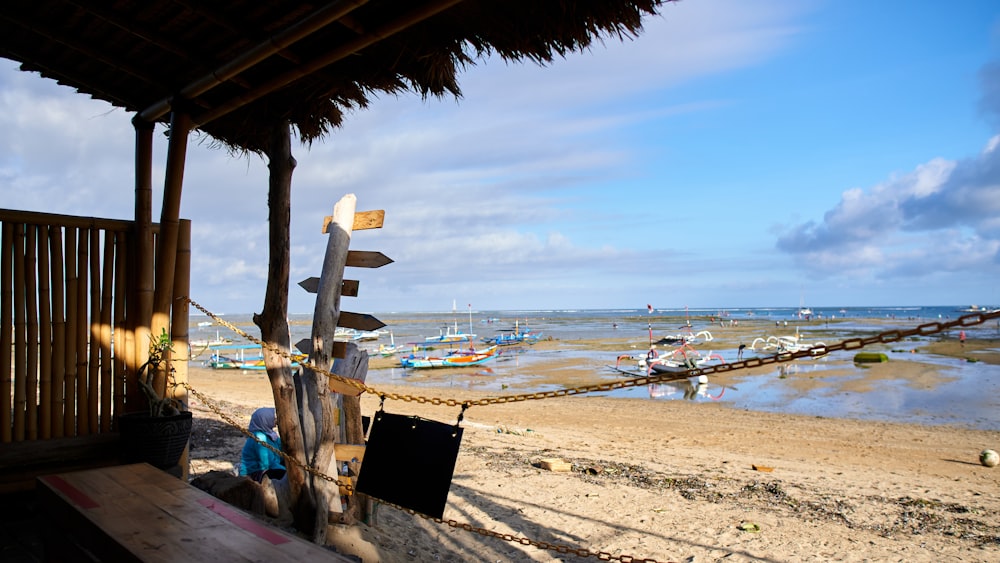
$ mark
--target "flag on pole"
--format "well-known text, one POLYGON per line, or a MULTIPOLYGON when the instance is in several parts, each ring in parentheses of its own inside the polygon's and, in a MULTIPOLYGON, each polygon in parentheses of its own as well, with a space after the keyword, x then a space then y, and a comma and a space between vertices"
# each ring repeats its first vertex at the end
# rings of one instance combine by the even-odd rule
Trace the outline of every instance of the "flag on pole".
POLYGON ((653 308, 651 304, 647 304, 647 308, 649 313, 651 314, 653 312, 653 308))

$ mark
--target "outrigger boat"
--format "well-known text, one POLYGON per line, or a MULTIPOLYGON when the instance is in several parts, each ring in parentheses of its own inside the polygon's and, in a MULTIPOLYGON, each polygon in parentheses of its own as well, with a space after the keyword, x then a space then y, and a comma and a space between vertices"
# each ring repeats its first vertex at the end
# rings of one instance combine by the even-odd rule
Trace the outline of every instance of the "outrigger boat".
MULTIPOLYGON (((749 347, 749 349, 757 353, 770 354, 779 354, 802 351, 815 347, 825 347, 824 342, 807 343, 803 342, 797 328, 795 336, 769 336, 765 338, 756 337, 749 347)), ((819 356, 824 354, 813 354, 819 356)))
POLYGON ((533 344, 539 341, 541 337, 541 333, 534 332, 530 329, 522 329, 516 321, 514 329, 498 329, 499 334, 491 337, 485 337, 481 340, 486 343, 501 346, 507 346, 521 344, 533 344))
MULTIPOLYGON (((209 347, 212 351, 210 358, 205 361, 205 365, 214 369, 266 370, 260 344, 224 344, 209 347), (248 356, 247 351, 256 351, 254 355, 248 356), (222 354, 225 350, 226 355, 222 354)), ((293 349, 293 356, 292 367, 296 368, 307 359, 307 355, 301 353, 297 349, 293 349)))
POLYGON ((500 353, 497 346, 492 346, 480 352, 470 350, 466 351, 459 351, 443 356, 437 357, 412 355, 401 357, 400 360, 402 368, 419 369, 433 368, 464 367, 482 364, 497 357, 500 353))
POLYGON ((402 350, 402 348, 396 346, 394 341, 394 337, 392 332, 390 332, 390 344, 380 344, 378 351, 379 354, 384 357, 388 357, 393 355, 402 350))
POLYGON ((464 333, 459 330, 456 323, 454 329, 451 327, 444 327, 439 336, 427 337, 425 339, 425 343, 444 343, 448 344, 455 343, 471 342, 476 338, 477 334, 464 333))
MULTIPOLYGON (((726 363, 721 355, 710 352, 706 354, 697 350, 687 342, 673 350, 662 355, 658 354, 654 355, 648 354, 638 359, 634 369, 627 369, 622 367, 622 362, 626 360, 636 360, 635 356, 627 354, 618 356, 615 366, 609 366, 616 371, 632 375, 647 375, 654 374, 682 375, 693 369, 708 365, 713 362, 726 363)), ((655 348, 650 351, 655 353, 655 348)))
POLYGON ((678 344, 695 343, 701 340, 708 342, 713 340, 713 336, 709 331, 705 330, 694 333, 689 326, 688 328, 688 332, 665 336, 656 341, 656 344, 678 344))

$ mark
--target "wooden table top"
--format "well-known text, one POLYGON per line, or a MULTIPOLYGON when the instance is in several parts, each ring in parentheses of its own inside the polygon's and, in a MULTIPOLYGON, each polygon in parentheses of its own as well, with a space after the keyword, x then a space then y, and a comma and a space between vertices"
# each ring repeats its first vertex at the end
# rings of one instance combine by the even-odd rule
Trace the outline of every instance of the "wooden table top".
POLYGON ((53 475, 39 478, 41 493, 48 497, 46 504, 53 514, 53 525, 61 524, 72 529, 61 530, 80 544, 113 545, 117 556, 127 553, 137 561, 253 561, 269 562, 288 560, 353 561, 343 556, 272 526, 259 519, 145 463, 140 463, 53 475))

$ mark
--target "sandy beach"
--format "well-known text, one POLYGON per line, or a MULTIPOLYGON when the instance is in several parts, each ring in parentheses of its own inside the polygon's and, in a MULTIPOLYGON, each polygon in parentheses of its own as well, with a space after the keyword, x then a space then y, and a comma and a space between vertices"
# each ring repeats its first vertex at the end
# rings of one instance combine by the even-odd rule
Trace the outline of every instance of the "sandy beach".
MULTIPOLYGON (((982 467, 977 458, 982 448, 1000 449, 1000 431, 755 412, 709 402, 661 401, 581 396, 471 407, 464 415, 464 435, 444 516, 445 525, 386 506, 378 506, 373 523, 338 532, 338 548, 369 561, 586 561, 579 549, 619 560, 687 561, 995 561, 1000 550, 1000 468, 982 467), (552 471, 538 467, 543 458, 567 461, 571 471, 552 471), (531 540, 532 545, 490 537, 464 528, 531 540), (538 549, 538 542, 558 549, 538 549)), ((189 383, 245 425, 254 407, 274 404, 264 373, 209 370, 191 363, 189 383)), ((198 400, 191 400, 196 419, 191 451, 191 477, 213 470, 231 470, 244 438, 198 400)), ((947 380, 924 363, 890 362, 865 370, 865 377, 843 383, 842 393, 863 393, 879 378, 907 378, 913 385, 936 386, 947 380)), ((927 353, 960 357, 976 350, 978 362, 1000 363, 997 340, 967 341, 963 347, 951 338, 929 343, 927 353)), ((555 363, 538 370, 538 378, 567 388, 607 380, 607 374, 555 363)), ((461 409, 415 401, 389 400, 385 411, 454 423, 461 409)), ((385 385, 379 390, 403 395, 466 400, 488 396, 466 389, 385 385)), ((804 373, 788 382, 804 392, 824 383, 804 373)), ((378 408, 378 397, 362 396, 363 413, 370 415, 378 408)), ((573 342, 577 345, 620 347, 625 343, 573 342)), ((560 346, 557 341, 536 346, 560 346)))

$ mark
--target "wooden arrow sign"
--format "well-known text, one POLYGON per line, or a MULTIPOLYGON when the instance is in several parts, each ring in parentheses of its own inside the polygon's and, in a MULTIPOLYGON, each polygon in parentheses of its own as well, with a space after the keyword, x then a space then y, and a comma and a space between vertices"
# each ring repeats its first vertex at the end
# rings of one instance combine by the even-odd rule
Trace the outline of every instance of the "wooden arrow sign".
POLYGON ((349 280, 345 279, 342 284, 341 291, 341 296, 357 297, 359 292, 359 280, 349 280))
POLYGON ((330 377, 328 380, 328 388, 333 392, 348 396, 359 396, 362 392, 362 390, 343 381, 330 377))
POLYGON ((364 331, 374 331, 386 326, 386 325, 372 315, 341 311, 337 325, 341 327, 352 328, 364 331))
POLYGON ((319 286, 320 278, 314 276, 301 281, 297 284, 304 289, 309 293, 316 294, 319 286))
MULTIPOLYGON (((384 210, 373 210, 375 211, 355 212, 352 230, 355 231, 382 228, 384 221, 384 210)), ((329 231, 329 226, 333 219, 332 216, 325 216, 322 228, 322 233, 326 235, 329 231)))
MULTIPOLYGON (((341 294, 343 296, 357 297, 359 290, 359 280, 348 280, 344 279, 342 283, 341 294)), ((297 284, 309 293, 316 294, 319 286, 320 278, 316 277, 311 277, 301 281, 297 284)))
POLYGON ((393 262, 394 261, 380 252, 366 251, 360 251, 348 250, 345 266, 369 268, 378 268, 393 262))

